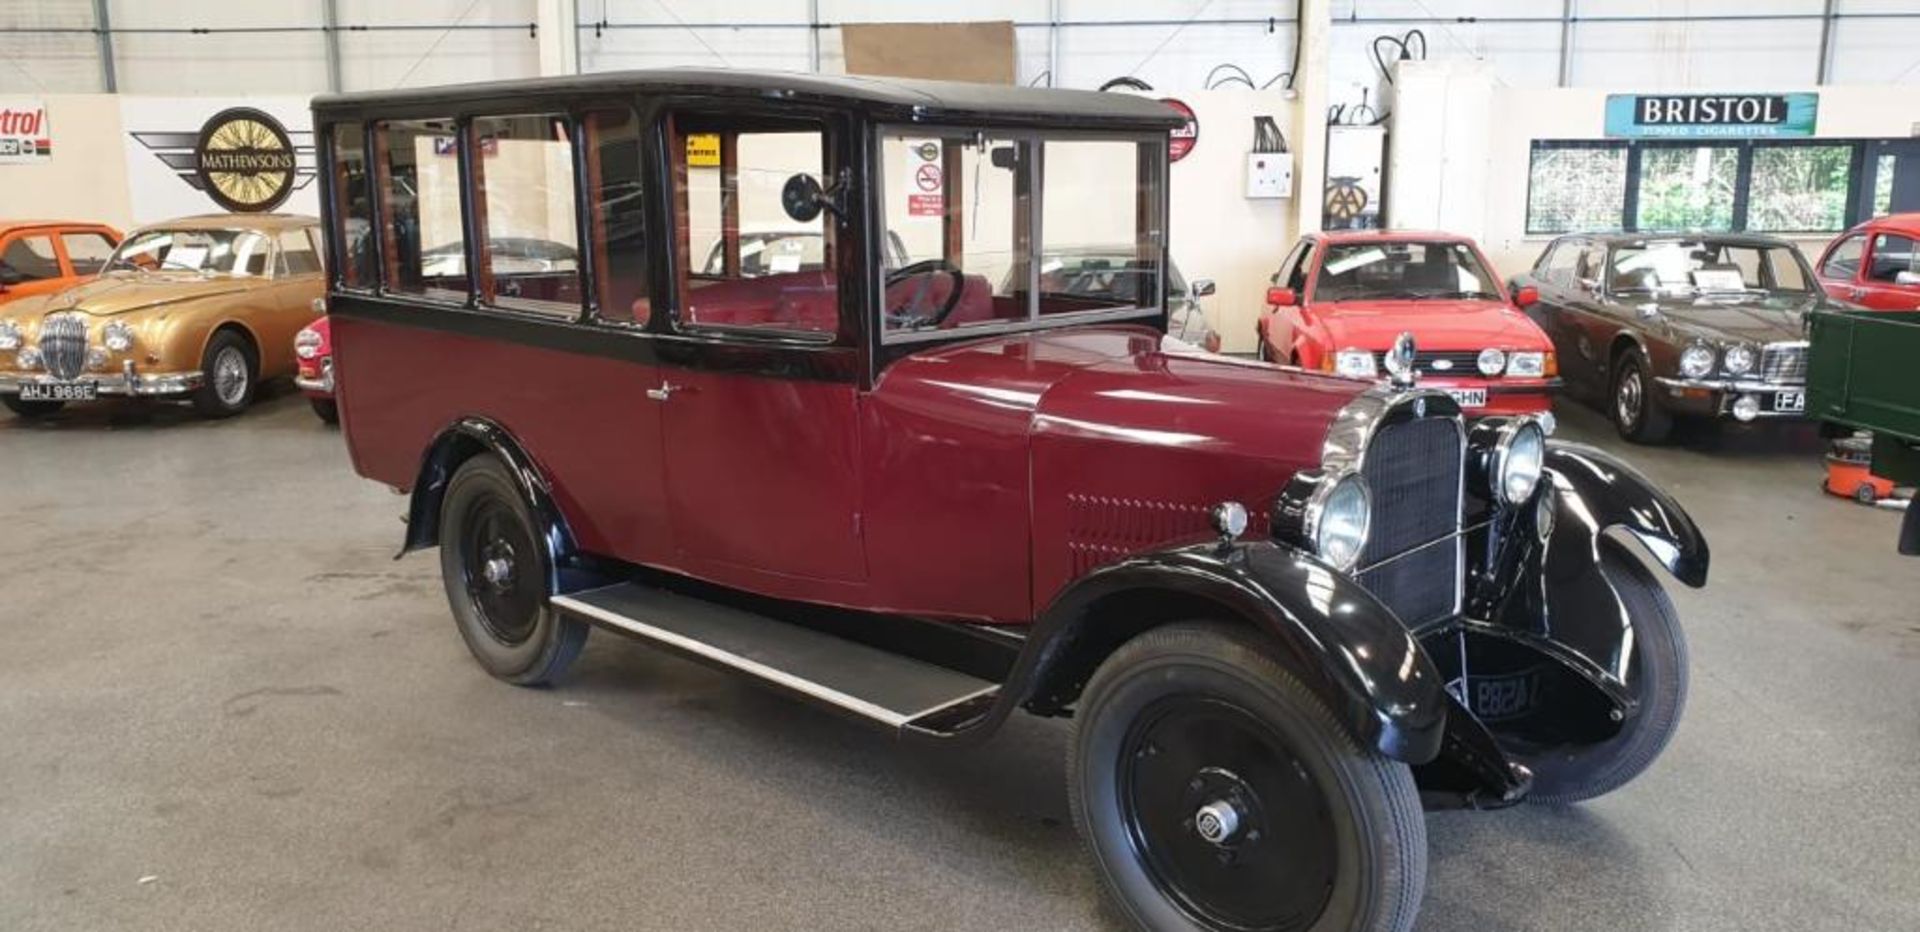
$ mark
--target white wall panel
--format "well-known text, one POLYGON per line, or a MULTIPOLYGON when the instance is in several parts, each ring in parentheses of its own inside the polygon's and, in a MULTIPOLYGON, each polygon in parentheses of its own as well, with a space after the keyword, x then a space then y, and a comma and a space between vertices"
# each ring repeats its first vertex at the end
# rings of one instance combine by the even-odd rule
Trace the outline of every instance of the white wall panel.
MULTIPOLYGON (((97 38, 87 34, 0 34, 0 93, 90 92, 103 90, 97 38)), ((12 27, 85 29, 93 27, 92 0, 5 0, 0 3, 0 22, 12 27)))
POLYGON ((464 0, 416 0, 403 4, 380 0, 337 0, 340 23, 376 27, 368 31, 341 34, 342 86, 348 90, 411 87, 534 76, 538 74, 538 40, 524 27, 536 19, 536 0, 492 0, 471 6, 464 0), (440 27, 421 30, 382 30, 377 27, 422 24, 440 27), (445 29, 454 23, 463 26, 511 26, 503 29, 445 29))

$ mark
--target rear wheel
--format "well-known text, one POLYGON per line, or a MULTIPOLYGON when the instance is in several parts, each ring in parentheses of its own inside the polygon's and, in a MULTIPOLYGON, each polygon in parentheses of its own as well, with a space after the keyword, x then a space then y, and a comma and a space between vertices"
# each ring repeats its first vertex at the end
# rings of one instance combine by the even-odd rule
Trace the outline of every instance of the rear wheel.
POLYGON ((1600 542, 1600 568, 1622 600, 1632 629, 1632 687, 1640 708, 1613 738, 1596 744, 1509 755, 1534 771, 1534 781, 1530 801, 1540 803, 1571 803, 1595 798, 1624 786, 1645 771, 1664 750, 1677 728, 1685 703, 1689 679, 1686 643, 1676 613, 1656 577, 1622 545, 1611 540, 1600 542))
POLYGON ((1137 925, 1153 930, 1404 930, 1411 927, 1425 883, 1425 826, 1409 769, 1359 746, 1321 701, 1249 631, 1194 622, 1155 629, 1124 645, 1098 669, 1081 698, 1068 768, 1070 805, 1108 893, 1137 925))
POLYGON ((1650 367, 1644 354, 1636 348, 1628 351, 1615 364, 1609 401, 1609 412, 1616 429, 1623 438, 1636 443, 1653 444, 1665 441, 1672 432, 1672 418, 1654 393, 1650 367))
POLYGON ((35 419, 47 417, 58 412, 64 408, 66 402, 58 401, 24 401, 17 395, 0 395, 0 403, 15 415, 24 419, 35 419))
POLYGON ((439 535, 443 582, 458 629, 477 662, 495 677, 517 685, 542 685, 558 678, 577 657, 588 633, 585 623, 558 614, 547 602, 548 564, 533 517, 507 467, 491 455, 478 455, 462 464, 448 484, 441 507, 439 535))

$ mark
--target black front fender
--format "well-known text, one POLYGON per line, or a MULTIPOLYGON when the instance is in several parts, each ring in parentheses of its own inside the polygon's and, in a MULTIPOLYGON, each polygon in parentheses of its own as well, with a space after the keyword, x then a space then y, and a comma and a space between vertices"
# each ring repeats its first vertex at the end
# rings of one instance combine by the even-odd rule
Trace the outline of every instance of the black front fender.
MULTIPOLYGON (((1249 541, 1227 545, 1211 542, 1144 554, 1084 576, 1062 593, 1041 617, 1012 679, 1026 685, 1028 707, 1045 706, 1077 692, 1094 667, 1119 641, 1145 627, 1125 616, 1155 602, 1184 609, 1201 603, 1256 626, 1275 637, 1297 661, 1306 682, 1317 690, 1360 742, 1392 758, 1417 765, 1438 755, 1446 723, 1447 698, 1437 671, 1423 650, 1391 611, 1350 578, 1302 552, 1272 541, 1249 541)), ((1152 622, 1177 621, 1181 618, 1155 617, 1152 622)))
POLYGON ((1626 463, 1597 448, 1581 444, 1550 443, 1545 466, 1557 503, 1556 537, 1571 524, 1581 532, 1573 538, 1588 541, 1587 551, 1597 560, 1598 536, 1617 528, 1638 540, 1673 576, 1694 589, 1706 585, 1709 562, 1708 544, 1698 527, 1678 502, 1626 463))

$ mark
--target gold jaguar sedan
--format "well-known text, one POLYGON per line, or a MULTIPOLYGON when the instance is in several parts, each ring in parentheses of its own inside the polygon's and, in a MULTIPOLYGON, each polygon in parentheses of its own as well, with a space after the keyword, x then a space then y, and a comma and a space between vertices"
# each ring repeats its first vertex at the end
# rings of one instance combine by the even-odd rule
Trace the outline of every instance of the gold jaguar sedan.
POLYGON ((206 417, 228 417, 248 407, 260 382, 295 373, 294 335, 318 316, 317 305, 324 291, 319 231, 315 217, 279 214, 220 214, 181 218, 141 228, 127 236, 94 279, 53 294, 0 306, 0 402, 21 418, 51 415, 67 404, 117 396, 189 401, 206 417))

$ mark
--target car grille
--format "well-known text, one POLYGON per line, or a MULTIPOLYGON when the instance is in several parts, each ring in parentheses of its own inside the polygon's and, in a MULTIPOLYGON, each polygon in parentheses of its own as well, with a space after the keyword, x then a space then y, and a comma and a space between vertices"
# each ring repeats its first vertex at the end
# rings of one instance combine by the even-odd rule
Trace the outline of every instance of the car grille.
MULTIPOLYGON (((1479 376, 1478 361, 1480 350, 1462 351, 1417 351, 1415 355, 1415 370, 1421 374, 1441 377, 1466 375, 1479 376)), ((1385 372, 1385 353, 1377 353, 1375 361, 1377 366, 1385 372)))
POLYGON ((39 347, 45 369, 57 379, 64 381, 76 379, 84 369, 87 350, 87 327, 84 318, 72 313, 48 316, 43 322, 39 338, 39 347))
POLYGON ((1764 347, 1761 354, 1759 373, 1762 379, 1768 382, 1800 384, 1806 382, 1807 368, 1807 343, 1788 343, 1784 344, 1771 344, 1764 347))
POLYGON ((1455 421, 1448 416, 1390 422, 1375 432, 1360 468, 1372 494, 1372 525, 1356 578, 1410 627, 1449 617, 1456 611, 1463 582, 1460 564, 1461 474, 1464 464, 1461 434, 1455 421))

